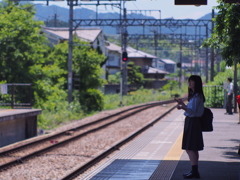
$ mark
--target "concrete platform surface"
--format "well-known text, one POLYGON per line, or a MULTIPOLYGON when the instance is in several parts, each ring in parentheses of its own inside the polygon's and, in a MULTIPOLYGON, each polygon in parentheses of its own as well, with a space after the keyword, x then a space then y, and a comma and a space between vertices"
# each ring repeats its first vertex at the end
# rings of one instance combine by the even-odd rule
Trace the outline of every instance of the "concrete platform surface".
POLYGON ((5 121, 11 120, 24 118, 34 116, 36 116, 42 113, 42 110, 40 109, 0 109, 0 122, 5 121))
MULTIPOLYGON (((238 124, 239 118, 239 114, 225 115, 225 109, 212 109, 214 116, 214 123, 213 121, 214 131, 212 132, 203 132, 204 140, 204 150, 199 152, 199 169, 200 175, 202 180, 240 180, 240 155, 238 154, 238 150, 240 147, 240 124, 238 124)), ((171 180, 176 180, 185 179, 181 176, 184 172, 188 172, 191 168, 189 161, 188 155, 184 152, 172 176, 171 180)))
MULTIPOLYGON (((178 180, 184 179, 182 174, 191 170, 190 162, 186 152, 181 149, 182 133, 185 117, 182 110, 175 109, 168 115, 145 132, 128 145, 122 148, 114 155, 90 172, 86 174, 86 176, 81 178, 81 180, 93 180, 97 179, 120 180, 178 180)), ((240 156, 238 152, 240 141, 240 133, 239 114, 228 115, 224 115, 225 109, 212 109, 214 116, 214 120, 213 124, 214 128, 214 132, 203 132, 204 140, 204 150, 199 152, 200 153, 199 164, 199 170, 202 180, 240 180, 240 156)))

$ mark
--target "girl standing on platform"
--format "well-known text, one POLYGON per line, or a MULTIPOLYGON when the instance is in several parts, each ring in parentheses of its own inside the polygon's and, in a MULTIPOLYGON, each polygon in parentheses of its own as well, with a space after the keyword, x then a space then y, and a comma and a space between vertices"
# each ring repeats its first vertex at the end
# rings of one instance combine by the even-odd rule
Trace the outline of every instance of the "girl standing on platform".
POLYGON ((184 114, 186 116, 184 126, 182 144, 182 149, 186 150, 186 152, 188 155, 192 166, 192 170, 188 173, 184 173, 183 176, 185 179, 200 178, 200 175, 198 171, 198 163, 199 155, 198 151, 203 150, 204 145, 201 127, 200 118, 203 114, 204 110, 204 106, 205 98, 203 91, 202 84, 202 80, 200 76, 196 75, 191 75, 188 80, 188 102, 187 106, 182 100, 183 99, 175 99, 178 104, 177 108, 179 109, 183 109, 185 111, 184 114))

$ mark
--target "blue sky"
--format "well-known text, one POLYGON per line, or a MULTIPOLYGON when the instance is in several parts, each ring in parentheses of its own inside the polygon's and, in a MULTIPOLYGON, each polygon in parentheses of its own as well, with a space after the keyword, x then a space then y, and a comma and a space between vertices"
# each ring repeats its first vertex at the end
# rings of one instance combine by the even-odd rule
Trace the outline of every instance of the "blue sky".
MULTIPOLYGON (((182 5, 180 6, 174 5, 174 0, 138 0, 134 1, 130 1, 126 2, 126 6, 127 10, 157 10, 155 11, 142 11, 142 13, 150 16, 154 16, 155 18, 159 18, 161 15, 161 18, 170 18, 172 17, 176 19, 182 19, 186 18, 197 19, 209 13, 211 13, 213 6, 216 6, 217 4, 216 0, 208 0, 208 5, 204 5, 199 7, 186 5, 182 5)), ((109 6, 99 6, 98 12, 118 12, 120 11, 116 8, 109 6)), ((49 1, 49 5, 57 5, 61 7, 69 8, 66 1, 59 2, 61 1, 55 2, 49 1)), ((82 5, 81 7, 87 8, 91 9, 95 11, 96 7, 92 5, 82 5)), ((81 3, 85 4, 90 2, 86 2, 81 1, 81 3)), ((109 1, 102 1, 103 3, 107 3, 109 1)), ((46 1, 42 1, 43 4, 46 4, 46 1)), ((80 8, 80 6, 78 6, 74 8, 80 8)), ((113 3, 118 1, 112 1, 113 3)), ((39 3, 39 0, 38 2, 35 3, 39 3)))

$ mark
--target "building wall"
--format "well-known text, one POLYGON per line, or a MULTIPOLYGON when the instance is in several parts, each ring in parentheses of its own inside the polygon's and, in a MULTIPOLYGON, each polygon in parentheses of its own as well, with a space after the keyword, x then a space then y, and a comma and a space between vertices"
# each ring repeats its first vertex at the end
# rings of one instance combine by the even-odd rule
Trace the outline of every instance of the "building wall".
POLYGON ((168 71, 170 73, 175 73, 175 69, 176 65, 174 64, 165 64, 165 68, 167 72, 168 71))
POLYGON ((101 50, 104 55, 107 56, 107 52, 105 47, 104 38, 102 32, 98 35, 98 36, 94 42, 92 42, 93 48, 96 49, 97 49, 99 46, 101 50))
POLYGON ((144 74, 144 78, 149 79, 162 79, 166 76, 164 74, 160 74, 156 73, 157 74, 144 74))
POLYGON ((146 68, 147 67, 152 66, 152 59, 150 58, 129 58, 129 60, 134 62, 134 65, 142 67, 141 68, 143 72, 146 68))
POLYGON ((110 51, 108 54, 108 59, 106 63, 106 66, 119 67, 120 69, 120 54, 115 52, 110 51))
POLYGON ((108 71, 109 75, 114 75, 118 72, 120 72, 120 68, 112 68, 108 67, 108 71))
POLYGON ((105 65, 106 67, 107 75, 114 75, 118 72, 120 71, 120 54, 114 51, 109 51, 108 53, 108 57, 107 61, 105 65))

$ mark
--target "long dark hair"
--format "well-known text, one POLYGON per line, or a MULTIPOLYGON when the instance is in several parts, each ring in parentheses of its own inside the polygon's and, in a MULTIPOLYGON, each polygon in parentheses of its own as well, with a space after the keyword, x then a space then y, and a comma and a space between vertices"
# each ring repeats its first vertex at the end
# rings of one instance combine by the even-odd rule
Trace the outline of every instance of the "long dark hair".
POLYGON ((195 84, 194 93, 192 89, 188 88, 188 102, 195 94, 199 93, 203 99, 203 102, 205 102, 205 97, 203 91, 203 86, 201 77, 197 75, 191 75, 188 80, 188 82, 191 80, 195 82, 195 84))

